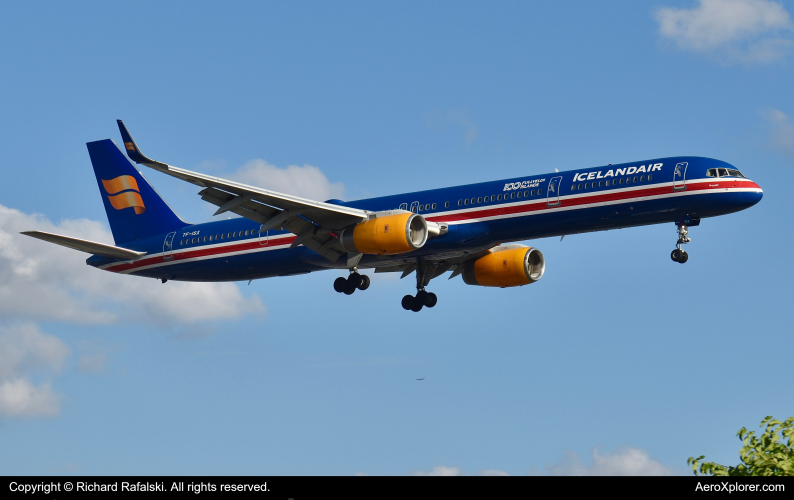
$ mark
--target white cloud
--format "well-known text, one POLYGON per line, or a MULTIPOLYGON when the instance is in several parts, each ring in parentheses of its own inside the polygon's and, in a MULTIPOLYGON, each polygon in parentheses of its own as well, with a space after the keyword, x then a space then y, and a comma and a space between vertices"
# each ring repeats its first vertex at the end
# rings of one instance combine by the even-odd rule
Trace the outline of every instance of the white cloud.
POLYGON ((676 44, 681 49, 716 53, 738 62, 770 62, 781 58, 794 49, 794 42, 790 34, 794 27, 788 12, 781 4, 768 0, 699 0, 699 5, 691 9, 682 9, 665 7, 657 10, 654 15, 659 24, 659 33, 676 44))
POLYGON ((794 158, 794 127, 786 114, 781 111, 776 109, 772 109, 764 113, 766 118, 772 126, 772 145, 784 153, 794 158))
POLYGON ((447 111, 435 110, 427 114, 427 128, 433 130, 445 130, 449 125, 460 129, 463 134, 465 141, 469 143, 473 142, 478 137, 478 129, 475 123, 469 116, 468 111, 460 109, 452 109, 447 111))
POLYGON ((248 162, 239 169, 236 173, 231 176, 233 180, 254 186, 320 201, 331 199, 344 199, 344 185, 340 183, 331 183, 319 168, 311 165, 290 165, 285 169, 281 169, 260 159, 256 159, 248 162))
POLYGON ((507 476, 511 475, 506 472, 498 470, 492 469, 488 469, 490 470, 484 470, 479 472, 478 475, 481 476, 507 476))
MULTIPOLYGON (((459 467, 454 467, 439 465, 440 466, 435 466, 429 471, 417 471, 412 474, 415 476, 463 476, 465 475, 459 467)), ((478 476, 509 476, 509 474, 503 471, 492 469, 488 470, 484 470, 477 473, 478 476)))
MULTIPOLYGON (((98 222, 84 219, 64 221, 56 225, 41 215, 30 215, 0 205, 0 319, 12 319, 59 320, 92 324, 110 324, 122 321, 144 323, 157 326, 194 325, 212 320, 237 318, 247 314, 261 314, 265 309, 257 295, 245 297, 234 283, 190 283, 170 281, 164 285, 158 280, 116 274, 99 270, 85 264, 87 254, 18 234, 27 230, 39 230, 78 237, 100 242, 112 243, 112 235, 98 222)), ((192 330, 204 335, 206 331, 182 327, 188 336, 192 330)))
POLYGON ((412 475, 419 476, 458 476, 462 475, 462 470, 458 467, 451 467, 439 465, 440 466, 434 466, 432 470, 428 472, 422 471, 417 471, 412 475))
POLYGON ((30 380, 30 374, 37 372, 48 374, 59 371, 69 353, 69 348, 58 338, 42 333, 35 324, 23 324, 0 330, 0 417, 21 417, 54 416, 60 412, 60 399, 52 390, 50 382, 46 381, 36 385, 30 380))
POLYGON ((583 465, 574 452, 567 452, 565 458, 557 464, 545 467, 551 475, 560 476, 659 476, 674 475, 673 470, 650 458, 647 451, 635 448, 627 447, 615 452, 599 455, 597 447, 592 453, 592 466, 583 465))

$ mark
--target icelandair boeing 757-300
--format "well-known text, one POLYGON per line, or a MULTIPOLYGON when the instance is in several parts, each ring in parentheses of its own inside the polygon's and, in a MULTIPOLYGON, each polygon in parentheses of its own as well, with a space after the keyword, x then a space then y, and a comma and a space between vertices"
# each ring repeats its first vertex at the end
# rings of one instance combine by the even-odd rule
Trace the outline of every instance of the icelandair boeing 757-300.
POLYGON ((403 309, 416 311, 437 305, 437 295, 426 290, 431 280, 451 270, 450 279, 462 274, 465 284, 492 287, 513 287, 535 283, 545 274, 545 260, 540 250, 513 242, 539 238, 662 223, 675 223, 679 238, 670 258, 684 264, 689 256, 681 247, 689 242, 688 227, 700 224, 701 219, 740 211, 761 201, 762 189, 727 162, 701 157, 674 157, 544 174, 346 202, 338 200, 316 201, 186 170, 150 159, 142 153, 121 120, 117 120, 126 152, 130 160, 200 187, 199 197, 219 207, 215 214, 230 212, 241 217, 198 224, 180 220, 111 139, 86 143, 116 246, 36 231, 23 234, 92 254, 86 264, 111 272, 168 280, 197 281, 242 281, 279 276, 291 276, 329 269, 350 270, 348 278, 338 277, 332 285, 337 292, 349 294, 369 288, 370 280, 360 269, 416 275, 416 294, 402 297, 403 309))

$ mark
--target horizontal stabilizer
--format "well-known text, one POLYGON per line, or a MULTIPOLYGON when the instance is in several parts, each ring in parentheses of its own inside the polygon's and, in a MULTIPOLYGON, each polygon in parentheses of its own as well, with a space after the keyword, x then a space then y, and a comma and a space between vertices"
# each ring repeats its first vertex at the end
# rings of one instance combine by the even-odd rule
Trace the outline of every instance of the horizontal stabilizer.
POLYGON ((50 233, 38 231, 27 231, 20 234, 22 234, 73 249, 93 254, 111 258, 126 260, 137 260, 147 254, 147 252, 139 252, 115 246, 50 233))

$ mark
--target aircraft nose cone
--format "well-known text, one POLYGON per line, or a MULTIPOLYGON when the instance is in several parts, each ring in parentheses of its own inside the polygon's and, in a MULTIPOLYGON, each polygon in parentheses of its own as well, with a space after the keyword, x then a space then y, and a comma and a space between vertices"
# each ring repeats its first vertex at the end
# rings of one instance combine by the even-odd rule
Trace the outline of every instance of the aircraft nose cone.
POLYGON ((742 193, 741 201, 745 208, 748 208, 760 202, 763 197, 763 192, 761 188, 757 184, 753 183, 757 190, 758 191, 754 191, 746 192, 742 193))

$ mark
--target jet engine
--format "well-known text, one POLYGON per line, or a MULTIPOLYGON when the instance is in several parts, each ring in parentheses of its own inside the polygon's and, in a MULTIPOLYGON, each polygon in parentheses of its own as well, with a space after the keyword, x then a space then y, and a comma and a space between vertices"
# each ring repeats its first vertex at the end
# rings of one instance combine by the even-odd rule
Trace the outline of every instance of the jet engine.
POLYGON ((491 249, 488 254, 473 261, 466 263, 462 275, 466 284, 490 287, 508 287, 521 286, 536 282, 543 276, 545 269, 545 261, 543 255, 538 249, 515 244, 501 245, 491 249))
POLYGON ((419 249, 426 243, 428 236, 428 224, 422 216, 414 213, 401 211, 397 213, 388 213, 384 215, 375 217, 345 229, 340 233, 339 238, 342 247, 349 252, 384 255, 404 253, 419 249))

